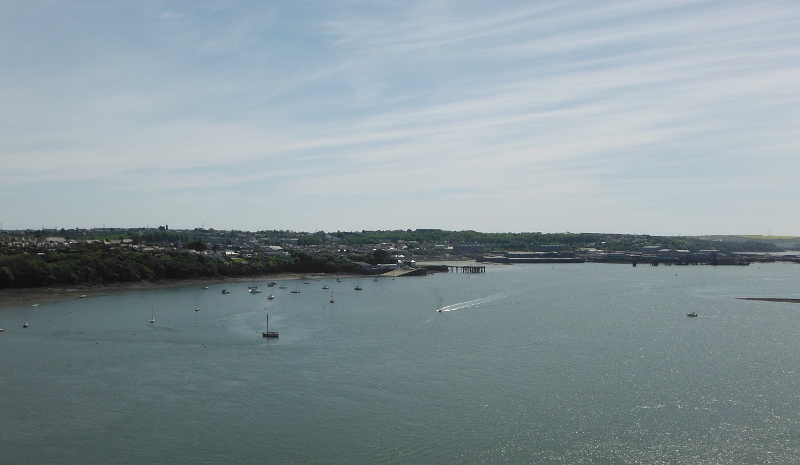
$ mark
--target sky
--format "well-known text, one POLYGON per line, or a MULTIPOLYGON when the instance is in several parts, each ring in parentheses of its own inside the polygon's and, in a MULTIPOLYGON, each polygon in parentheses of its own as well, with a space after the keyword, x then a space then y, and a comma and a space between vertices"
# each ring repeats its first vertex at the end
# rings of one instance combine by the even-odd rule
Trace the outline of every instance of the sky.
POLYGON ((800 235, 800 4, 796 1, 422 1, 27 1, 5 0, 0 11, 0 221, 2 228, 149 227, 317 231, 432 228, 494 232, 597 232, 666 235, 741 234, 800 235))

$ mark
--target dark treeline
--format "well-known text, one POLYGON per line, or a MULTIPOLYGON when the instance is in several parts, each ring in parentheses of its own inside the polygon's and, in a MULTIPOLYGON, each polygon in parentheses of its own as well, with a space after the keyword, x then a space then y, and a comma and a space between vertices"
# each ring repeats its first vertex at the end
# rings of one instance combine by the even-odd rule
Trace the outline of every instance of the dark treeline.
POLYGON ((130 282, 181 279, 254 276, 284 272, 306 273, 348 271, 348 262, 336 262, 333 256, 312 256, 303 252, 297 252, 286 258, 270 257, 227 262, 205 256, 186 253, 162 254, 151 254, 93 245, 82 245, 69 252, 52 252, 41 255, 20 253, 0 256, 0 288, 22 288, 64 284, 77 284, 130 282))

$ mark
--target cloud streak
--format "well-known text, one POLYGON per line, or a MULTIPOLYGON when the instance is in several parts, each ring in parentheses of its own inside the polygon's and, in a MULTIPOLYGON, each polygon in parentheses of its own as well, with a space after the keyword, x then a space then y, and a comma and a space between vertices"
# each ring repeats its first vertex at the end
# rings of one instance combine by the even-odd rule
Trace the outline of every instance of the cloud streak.
POLYGON ((25 228, 75 217, 105 217, 107 224, 145 224, 152 217, 177 218, 168 224, 195 227, 201 222, 219 228, 354 229, 434 227, 491 231, 604 231, 700 234, 776 231, 800 235, 799 189, 789 173, 800 171, 797 84, 800 80, 800 15, 791 3, 646 2, 570 2, 548 5, 433 2, 299 6, 292 3, 221 3, 208 10, 189 3, 83 8, 57 3, 51 11, 16 9, 4 13, 0 58, 12 65, 0 74, 0 153, 0 194, 15 199, 0 208, 4 224, 25 228), (88 207, 85 185, 94 185, 97 195, 162 201, 156 208, 121 199, 124 208, 88 207), (18 49, 32 23, 43 18, 57 31, 18 49), (62 191, 75 192, 76 203, 59 213, 46 208, 50 198, 62 191), (59 36, 68 20, 79 23, 73 35, 59 36), (188 214, 210 204, 226 213, 188 214), (47 59, 60 52, 68 53, 50 66, 47 59), (270 215, 252 215, 254 205, 270 215))

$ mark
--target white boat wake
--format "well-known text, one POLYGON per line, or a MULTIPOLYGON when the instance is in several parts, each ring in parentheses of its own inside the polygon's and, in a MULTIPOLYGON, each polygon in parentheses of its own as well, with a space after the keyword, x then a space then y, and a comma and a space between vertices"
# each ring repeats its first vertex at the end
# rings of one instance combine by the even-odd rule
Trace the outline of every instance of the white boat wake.
POLYGON ((453 304, 442 307, 437 310, 439 312, 449 312, 477 306, 506 297, 506 294, 494 294, 492 295, 472 300, 453 304))

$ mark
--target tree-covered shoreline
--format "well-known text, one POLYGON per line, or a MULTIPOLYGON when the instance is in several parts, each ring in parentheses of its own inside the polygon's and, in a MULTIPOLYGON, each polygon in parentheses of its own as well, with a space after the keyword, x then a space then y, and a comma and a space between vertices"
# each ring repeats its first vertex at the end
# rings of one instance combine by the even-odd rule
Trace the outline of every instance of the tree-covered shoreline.
POLYGON ((57 251, 44 253, 17 253, 0 255, 0 288, 27 288, 66 284, 106 284, 128 282, 195 279, 202 278, 243 277, 285 273, 331 273, 351 270, 349 263, 336 261, 333 256, 312 256, 303 252, 294 252, 288 258, 276 257, 242 260, 221 260, 214 257, 182 252, 153 254, 91 244, 76 245, 68 252, 57 251))

